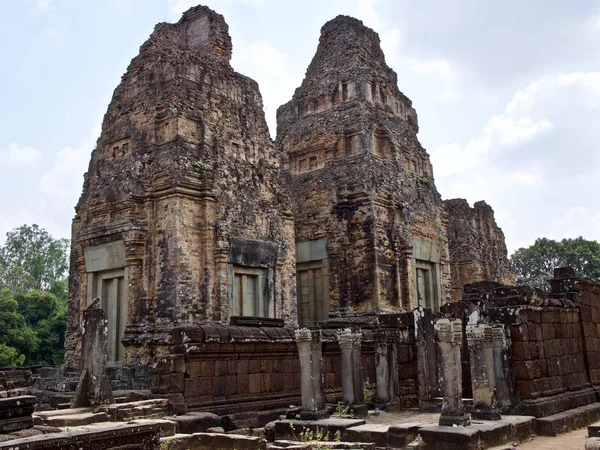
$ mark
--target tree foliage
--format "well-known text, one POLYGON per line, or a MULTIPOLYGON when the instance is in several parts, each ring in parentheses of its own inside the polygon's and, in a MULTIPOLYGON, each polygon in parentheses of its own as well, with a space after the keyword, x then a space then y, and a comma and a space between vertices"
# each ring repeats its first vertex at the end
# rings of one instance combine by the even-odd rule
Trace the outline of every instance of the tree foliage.
POLYGON ((543 289, 547 288, 547 279, 552 278, 554 268, 569 266, 575 269, 576 275, 600 280, 600 244, 595 241, 587 240, 579 237, 575 239, 565 239, 558 241, 545 238, 539 238, 530 247, 518 249, 511 257, 511 265, 516 276, 517 284, 522 284, 543 289))
POLYGON ((45 230, 35 225, 24 225, 7 233, 5 245, 0 248, 0 286, 10 288, 14 291, 22 291, 31 289, 44 290, 51 289, 53 282, 66 279, 68 268, 69 241, 65 239, 55 239, 45 230))
POLYGON ((31 365, 50 365, 59 364, 62 360, 67 314, 67 279, 69 242, 65 239, 53 239, 48 232, 35 225, 24 225, 7 233, 5 245, 0 247, 0 366, 31 365))

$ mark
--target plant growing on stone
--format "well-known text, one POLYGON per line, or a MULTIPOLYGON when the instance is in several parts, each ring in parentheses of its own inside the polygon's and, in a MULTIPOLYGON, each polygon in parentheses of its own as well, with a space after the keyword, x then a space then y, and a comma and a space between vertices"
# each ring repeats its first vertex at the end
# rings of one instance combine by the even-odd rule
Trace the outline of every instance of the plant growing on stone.
POLYGON ((331 415, 332 417, 343 418, 355 418, 355 417, 351 410, 349 405, 345 406, 340 402, 338 402, 336 408, 336 409, 331 415))
MULTIPOLYGON (((302 432, 299 433, 300 440, 298 439, 295 433, 295 428, 292 421, 289 425, 295 440, 312 444, 312 450, 321 450, 327 447, 321 443, 331 441, 330 437, 329 432, 324 433, 323 429, 317 426, 314 431, 308 427, 304 427, 302 432)), ((341 442, 341 433, 339 430, 333 435, 334 442, 341 442)))
POLYGON ((421 182, 422 184, 427 185, 431 182, 430 181, 428 177, 424 176, 417 176, 417 180, 421 182))
POLYGON ((364 397, 365 401, 368 405, 372 405, 375 403, 376 397, 376 384, 370 382, 369 378, 368 377, 364 383, 364 397))
POLYGON ((193 164, 193 167, 195 171, 200 173, 201 172, 208 169, 208 165, 202 161, 200 159, 193 164))

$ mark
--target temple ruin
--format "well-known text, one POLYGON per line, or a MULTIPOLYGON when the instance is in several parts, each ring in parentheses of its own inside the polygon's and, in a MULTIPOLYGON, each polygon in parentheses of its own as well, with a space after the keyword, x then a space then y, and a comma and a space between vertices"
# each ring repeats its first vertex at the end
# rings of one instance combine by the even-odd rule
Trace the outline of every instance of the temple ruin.
POLYGON ((94 297, 100 297, 109 319, 109 362, 149 364, 155 355, 165 351, 168 331, 177 324, 227 320, 233 316, 253 316, 284 319, 287 324, 296 324, 294 268, 295 255, 293 225, 289 201, 279 181, 279 156, 269 136, 257 83, 233 70, 230 64, 232 45, 224 18, 203 6, 188 11, 177 24, 159 24, 128 68, 109 105, 85 181, 73 224, 66 364, 76 366, 80 348, 82 312, 94 297))
MULTIPOLYGON (((159 24, 128 68, 109 105, 73 221, 68 323, 64 367, 23 370, 39 407, 66 411, 37 411, 32 422, 45 428, 79 423, 81 410, 67 409, 77 389, 76 405, 95 405, 84 413, 86 421, 112 423, 109 431, 83 431, 64 437, 32 439, 28 448, 60 448, 108 441, 131 448, 157 448, 160 439, 187 448, 266 448, 288 448, 297 437, 293 425, 335 433, 351 448, 405 448, 417 437, 430 448, 482 449, 539 434, 552 435, 600 419, 600 283, 576 277, 570 268, 557 269, 547 292, 514 286, 503 235, 490 206, 461 199, 441 200, 427 151, 419 144, 417 115, 410 100, 398 89, 396 73, 386 64, 377 34, 352 17, 339 16, 323 25, 316 53, 292 99, 278 109, 276 142, 270 139, 257 83, 231 68, 232 42, 223 16, 199 5, 187 11, 176 24, 159 24), (367 410, 407 411, 401 424, 376 424, 367 410), (328 419, 338 403, 354 417, 328 419), (114 426, 115 422, 142 419, 150 422, 114 426), (420 422, 409 420, 418 409, 420 422)), ((18 417, 19 426, 30 427, 32 396, 22 409, 5 400, 3 417, 18 417)), ((16 379, 18 371, 6 371, 3 377, 16 379)))

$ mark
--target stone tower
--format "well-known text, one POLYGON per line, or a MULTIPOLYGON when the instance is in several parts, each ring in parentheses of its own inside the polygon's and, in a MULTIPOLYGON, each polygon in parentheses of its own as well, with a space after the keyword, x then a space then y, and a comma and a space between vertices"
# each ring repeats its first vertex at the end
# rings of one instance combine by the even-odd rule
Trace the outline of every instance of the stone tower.
POLYGON ((465 199, 453 199, 443 201, 449 217, 448 233, 450 262, 452 278, 452 300, 461 300, 463 293, 463 285, 478 281, 493 281, 512 285, 515 281, 507 256, 507 250, 503 230, 496 224, 493 208, 483 201, 475 202, 472 208, 465 199))
POLYGON ((109 360, 118 363, 148 363, 155 353, 164 351, 169 330, 176 324, 225 321, 234 316, 254 316, 282 318, 296 324, 293 221, 289 201, 279 188, 279 157, 267 129, 258 86, 253 80, 235 72, 230 65, 232 45, 224 17, 201 5, 186 12, 177 24, 160 24, 131 63, 114 93, 103 122, 102 132, 92 156, 73 224, 66 365, 76 365, 81 343, 81 313, 94 297, 100 297, 109 321, 109 360))
POLYGON ((378 35, 355 18, 339 16, 322 26, 319 45, 302 84, 296 91, 291 101, 279 108, 277 115, 277 144, 282 153, 284 178, 292 200, 296 234, 298 307, 300 324, 308 324, 338 313, 406 310, 421 305, 435 309, 449 296, 450 281, 445 214, 441 198, 435 187, 429 156, 417 140, 418 125, 416 113, 409 99, 398 90, 396 73, 386 65, 378 35))

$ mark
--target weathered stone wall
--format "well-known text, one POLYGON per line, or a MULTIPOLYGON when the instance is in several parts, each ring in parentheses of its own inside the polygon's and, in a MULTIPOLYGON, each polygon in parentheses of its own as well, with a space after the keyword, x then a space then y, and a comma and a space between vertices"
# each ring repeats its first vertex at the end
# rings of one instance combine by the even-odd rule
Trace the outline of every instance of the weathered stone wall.
POLYGON ((165 340, 174 324, 227 320, 230 315, 232 266, 239 255, 232 254, 232 240, 261 254, 261 248, 274 249, 275 258, 267 263, 259 257, 253 259, 254 267, 269 272, 267 290, 275 315, 292 324, 296 323, 293 229, 289 201, 279 187, 279 157, 269 136, 257 83, 235 72, 229 64, 232 48, 227 25, 222 17, 205 7, 190 8, 176 24, 160 24, 132 61, 115 92, 103 121, 102 132, 92 156, 73 224, 68 324, 65 361, 69 366, 77 366, 81 342, 80 329, 82 311, 92 296, 107 297, 95 292, 97 280, 110 276, 122 277, 119 302, 127 301, 126 310, 119 323, 126 321, 123 360, 127 363, 148 363, 155 354, 166 351, 165 340), (122 245, 122 261, 86 255, 86 249, 97 246, 96 254, 111 242, 122 245))
MULTIPOLYGON (((465 285, 463 301, 448 305, 444 312, 467 321, 489 323, 493 326, 501 324, 508 327, 508 339, 499 373, 503 373, 509 387, 515 382, 515 392, 502 394, 514 411, 538 417, 545 416, 597 401, 596 389, 598 378, 600 334, 596 322, 599 318, 597 309, 600 304, 600 285, 590 280, 574 277, 573 271, 568 269, 556 269, 554 279, 550 280, 551 292, 547 293, 524 286, 516 287, 503 285, 496 282, 481 282, 465 285)), ((463 360, 463 374, 471 369, 468 360, 463 360)))
POLYGON ((517 386, 520 396, 524 399, 531 399, 559 394, 569 391, 576 391, 590 386, 585 363, 582 332, 578 309, 542 308, 529 307, 518 309, 516 322, 510 326, 510 335, 512 342, 512 353, 517 386))
MULTIPOLYGON (((210 411, 219 414, 285 408, 292 404, 300 405, 300 367, 294 329, 285 327, 253 327, 211 324, 173 328, 170 337, 170 354, 155 358, 152 380, 152 394, 169 398, 174 404, 183 404, 190 410, 210 411)), ((325 329, 323 333, 323 384, 327 401, 334 404, 342 399, 342 381, 340 351, 335 329, 325 329)), ((404 407, 412 407, 416 405, 417 379, 413 333, 402 333, 398 348, 398 369, 400 373, 400 404, 404 407)), ((376 382, 375 354, 372 331, 367 329, 362 331, 364 338, 361 348, 363 379, 376 382)))
POLYGON ((447 235, 449 247, 452 294, 452 300, 457 301, 463 297, 463 286, 469 283, 486 280, 509 284, 514 283, 514 276, 510 269, 503 231, 496 225, 493 209, 483 201, 476 202, 471 209, 466 199, 452 199, 444 201, 448 217, 448 231, 447 235))
POLYGON ((297 243, 325 239, 329 273, 329 310, 332 314, 351 311, 400 311, 414 308, 418 302, 416 292, 416 263, 421 260, 432 273, 431 295, 438 305, 449 296, 450 278, 446 240, 446 218, 441 199, 435 187, 429 156, 417 139, 417 116, 410 100, 398 90, 396 73, 386 65, 378 35, 355 18, 339 16, 322 26, 319 45, 301 86, 296 90, 292 100, 278 109, 277 143, 283 155, 284 181, 292 200, 297 243))
POLYGON ((600 385, 600 285, 589 280, 579 280, 575 287, 578 293, 577 297, 580 301, 583 341, 590 382, 596 387, 600 385))

